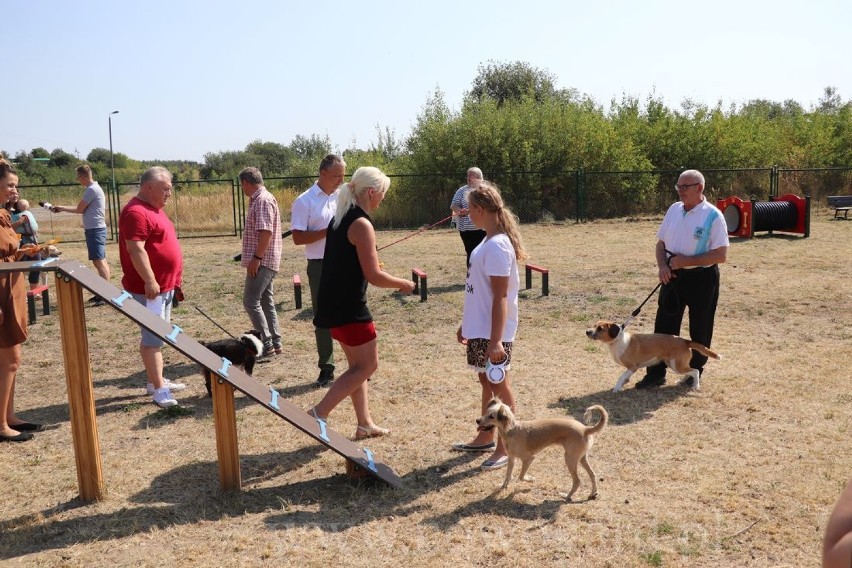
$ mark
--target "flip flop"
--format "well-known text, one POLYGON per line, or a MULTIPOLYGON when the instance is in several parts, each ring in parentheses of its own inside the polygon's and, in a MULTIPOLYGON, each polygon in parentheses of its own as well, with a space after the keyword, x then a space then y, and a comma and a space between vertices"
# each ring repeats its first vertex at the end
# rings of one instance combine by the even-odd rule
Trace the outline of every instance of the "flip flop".
POLYGON ((0 442, 22 442, 30 440, 35 436, 30 432, 21 432, 14 436, 10 436, 0 435, 0 442))
POLYGON ((496 447, 496 442, 489 442, 491 443, 475 445, 464 443, 456 443, 451 446, 454 451, 465 452, 486 452, 493 451, 496 447))
POLYGON ((9 426, 20 432, 40 432, 44 430, 44 425, 40 424, 24 422, 19 424, 9 426))

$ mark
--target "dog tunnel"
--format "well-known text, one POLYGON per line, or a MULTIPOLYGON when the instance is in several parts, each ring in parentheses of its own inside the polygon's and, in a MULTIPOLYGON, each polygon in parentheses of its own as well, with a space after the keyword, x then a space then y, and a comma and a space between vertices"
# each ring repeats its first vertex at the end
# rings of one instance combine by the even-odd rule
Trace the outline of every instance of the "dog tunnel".
POLYGON ((730 236, 737 236, 747 238, 753 237, 755 231, 768 231, 770 234, 775 231, 801 234, 805 237, 809 237, 810 215, 810 196, 803 198, 793 194, 787 194, 765 202, 759 201, 744 201, 737 197, 731 197, 717 202, 717 206, 724 215, 730 236))

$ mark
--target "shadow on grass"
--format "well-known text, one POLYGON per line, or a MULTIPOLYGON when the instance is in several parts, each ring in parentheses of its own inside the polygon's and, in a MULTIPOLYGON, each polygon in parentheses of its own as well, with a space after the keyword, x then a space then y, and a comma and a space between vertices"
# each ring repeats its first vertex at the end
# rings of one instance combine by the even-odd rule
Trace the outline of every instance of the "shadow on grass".
MULTIPOLYGON (((137 372, 123 377, 117 377, 101 379, 93 379, 93 385, 95 388, 102 387, 113 387, 131 390, 144 394, 144 389, 147 382, 147 375, 143 369, 137 372)), ((203 377, 201 376, 199 364, 184 362, 182 363, 164 365, 163 373, 165 378, 177 382, 181 379, 188 377, 197 376, 203 389, 203 377)), ((140 358, 139 365, 141 367, 142 363, 140 358)))
MULTIPOLYGON (((205 521, 215 521, 243 515, 268 513, 275 503, 281 508, 267 517, 266 523, 272 530, 285 530, 295 527, 314 527, 327 532, 336 532, 376 520, 411 515, 423 508, 412 503, 427 493, 438 491, 481 472, 476 467, 453 469, 480 456, 464 453, 438 464, 431 464, 403 475, 403 487, 394 489, 371 478, 351 479, 342 474, 288 484, 286 478, 288 474, 308 464, 326 450, 324 446, 313 445, 291 452, 276 452, 240 457, 244 484, 265 484, 281 476, 283 484, 273 487, 245 488, 239 492, 221 492, 217 486, 218 468, 216 462, 198 462, 176 468, 154 479, 150 486, 128 499, 132 505, 110 513, 98 513, 98 505, 85 503, 76 498, 47 509, 0 522, 0 561, 48 550, 65 548, 108 539, 121 539, 137 534, 205 521), (291 507, 319 504, 317 512, 288 511, 291 507), (75 510, 74 518, 60 518, 75 510), (190 486, 193 490, 190 497, 186 492, 190 486)), ((518 515, 518 504, 498 502, 506 514, 518 515)), ((523 515, 542 517, 542 505, 521 510, 523 515)))
POLYGON ((682 397, 691 395, 694 391, 690 387, 678 385, 679 378, 668 377, 666 386, 648 390, 635 390, 629 383, 627 388, 617 393, 608 390, 574 397, 562 397, 557 401, 548 405, 549 408, 558 408, 582 422, 584 412, 588 407, 596 404, 604 407, 609 415, 609 425, 614 426, 623 426, 651 418, 658 409, 682 397))
POLYGON ((449 512, 423 520, 423 524, 429 524, 441 530, 449 530, 464 518, 469 517, 480 517, 484 515, 493 515, 520 520, 554 522, 562 506, 569 505, 576 502, 561 500, 547 500, 535 503, 524 503, 514 499, 515 491, 508 489, 499 493, 495 491, 477 501, 465 504, 449 512))

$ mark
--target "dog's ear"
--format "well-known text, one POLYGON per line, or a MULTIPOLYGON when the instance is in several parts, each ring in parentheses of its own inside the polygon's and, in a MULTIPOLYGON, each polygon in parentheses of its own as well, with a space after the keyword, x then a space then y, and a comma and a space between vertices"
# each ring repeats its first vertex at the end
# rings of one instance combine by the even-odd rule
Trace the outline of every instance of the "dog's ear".
POLYGON ((498 396, 493 396, 489 401, 487 405, 486 404, 486 408, 489 408, 496 405, 502 404, 502 402, 499 398, 498 396))
POLYGON ((621 327, 615 323, 611 323, 609 327, 608 332, 609 336, 614 339, 618 336, 621 331, 621 327))
POLYGON ((498 408, 496 417, 499 422, 503 424, 507 423, 509 418, 507 412, 506 413, 507 406, 501 403, 498 408))

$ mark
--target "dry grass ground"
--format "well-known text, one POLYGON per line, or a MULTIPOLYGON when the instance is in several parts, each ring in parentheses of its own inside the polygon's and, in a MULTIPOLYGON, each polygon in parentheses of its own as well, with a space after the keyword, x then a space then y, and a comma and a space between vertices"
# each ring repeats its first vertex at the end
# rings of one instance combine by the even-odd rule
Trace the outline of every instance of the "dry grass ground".
MULTIPOLYGON (((195 366, 173 350, 166 350, 166 376, 190 384, 177 397, 188 414, 169 417, 144 397, 136 327, 110 307, 86 308, 107 497, 93 504, 78 501, 57 316, 40 316, 24 349, 24 365, 18 376, 17 404, 23 417, 54 425, 30 443, 0 445, 0 563, 13 566, 384 565, 643 566, 812 566, 818 563, 822 533, 830 507, 850 475, 850 343, 852 331, 852 222, 834 221, 825 210, 816 213, 811 238, 768 236, 733 243, 723 275, 714 346, 725 358, 709 363, 698 394, 672 383, 652 392, 633 390, 610 392, 621 370, 599 344, 587 340, 583 331, 599 318, 624 319, 654 287, 657 273, 651 258, 658 219, 522 227, 532 262, 551 268, 551 296, 541 297, 537 274, 532 291, 523 291, 513 377, 520 418, 570 415, 579 418, 589 404, 604 404, 612 417, 589 456, 599 478, 599 500, 567 503, 559 496, 570 483, 557 448, 542 452, 531 468, 535 483, 514 482, 506 492, 494 493, 505 472, 479 472, 480 456, 453 454, 450 444, 473 436, 479 401, 477 384, 454 337, 463 302, 464 254, 456 232, 435 229, 381 252, 387 270, 403 276, 415 265, 429 272, 429 301, 372 288, 370 299, 380 336, 380 367, 371 385, 371 405, 377 422, 394 430, 389 437, 369 441, 370 449, 404 478, 402 489, 345 478, 343 460, 240 395, 237 400, 244 491, 227 494, 219 492, 211 405, 195 366)), ((210 340, 224 335, 192 308, 197 304, 235 334, 249 325, 241 307, 242 271, 230 258, 239 251, 238 239, 184 240, 187 300, 173 318, 192 337, 210 340)), ((319 399, 310 312, 295 310, 290 276, 305 269, 300 250, 287 240, 277 296, 287 355, 258 366, 255 377, 305 409, 319 399)), ((330 426, 350 436, 356 428, 348 401, 331 414, 330 426)), ((651 300, 632 329, 651 332, 656 307, 651 300)), ((85 259, 83 244, 64 245, 64 257, 85 259)), ((406 234, 379 233, 380 247, 406 234)), ((119 273, 115 244, 108 251, 115 273, 119 273)), ((583 500, 589 488, 585 479, 577 495, 583 500)))

